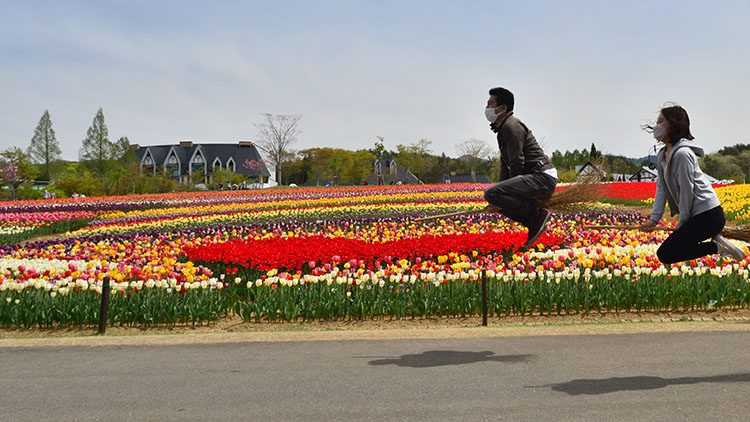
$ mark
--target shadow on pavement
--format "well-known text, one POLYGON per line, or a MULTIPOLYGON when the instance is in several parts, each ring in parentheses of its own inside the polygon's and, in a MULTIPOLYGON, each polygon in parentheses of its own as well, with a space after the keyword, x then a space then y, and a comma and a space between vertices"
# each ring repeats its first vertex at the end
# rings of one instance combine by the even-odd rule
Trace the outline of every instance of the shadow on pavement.
POLYGON ((621 391, 631 391, 650 390, 662 388, 673 385, 683 385, 703 383, 719 383, 750 382, 750 373, 732 374, 703 377, 693 377, 665 378, 649 376, 621 377, 602 379, 580 379, 558 384, 550 384, 541 387, 549 387, 553 390, 563 392, 569 395, 593 395, 604 394, 621 391))
POLYGON ((420 354, 409 354, 396 358, 374 360, 369 362, 370 365, 392 365, 417 368, 468 364, 479 362, 496 362, 515 363, 528 361, 534 356, 529 354, 517 355, 494 355, 494 352, 488 351, 477 352, 455 351, 427 351, 420 354))

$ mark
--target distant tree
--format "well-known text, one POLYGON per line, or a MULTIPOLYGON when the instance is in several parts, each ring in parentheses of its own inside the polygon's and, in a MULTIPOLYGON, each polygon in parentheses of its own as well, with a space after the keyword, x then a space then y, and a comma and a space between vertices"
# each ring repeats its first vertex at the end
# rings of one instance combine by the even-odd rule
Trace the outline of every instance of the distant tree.
POLYGON ((296 142, 298 136, 302 133, 297 126, 302 117, 301 115, 275 115, 268 113, 263 113, 263 121, 255 125, 259 132, 259 145, 267 152, 270 163, 275 167, 275 174, 277 183, 282 185, 282 166, 292 144, 296 142))
POLYGON ((73 162, 68 164, 55 181, 54 187, 63 191, 67 196, 71 196, 73 193, 84 194, 88 196, 96 196, 105 194, 105 180, 101 177, 94 175, 91 170, 82 164, 77 162, 73 162))
POLYGON ((738 158, 737 163, 741 169, 743 178, 743 183, 745 183, 747 179, 750 174, 750 150, 744 150, 739 154, 738 158))
POLYGON ((127 185, 126 178, 128 173, 124 166, 119 163, 113 163, 107 167, 107 183, 106 190, 108 194, 112 194, 119 195, 123 193, 127 190, 127 185))
POLYGON ((175 191, 177 184, 176 180, 170 176, 165 174, 162 168, 157 168, 156 174, 154 175, 149 174, 145 175, 141 184, 136 187, 136 191, 143 193, 166 193, 175 191))
POLYGON ((703 172, 718 179, 737 179, 741 180, 743 173, 743 169, 740 164, 740 158, 735 156, 728 155, 724 155, 717 153, 707 155, 700 160, 700 165, 703 172))
POLYGON ((606 162, 609 169, 609 173, 613 173, 626 174, 634 173, 637 169, 635 164, 629 161, 625 157, 619 156, 613 156, 609 155, 606 162))
POLYGON ((264 176, 262 171, 265 167, 265 160, 262 159, 258 160, 247 160, 243 163, 243 167, 251 171, 252 176, 256 177, 259 183, 264 183, 264 176))
POLYGON ((29 155, 17 147, 11 147, 0 154, 0 174, 4 183, 8 185, 11 191, 11 200, 16 200, 16 192, 19 187, 24 184, 32 181, 38 175, 38 171, 31 162, 29 155))
POLYGON ((552 154, 551 158, 551 162, 554 167, 561 170, 568 170, 567 163, 564 158, 562 153, 558 150, 555 150, 552 154))
POLYGON ((106 193, 122 194, 126 193, 130 188, 134 188, 136 181, 131 175, 131 172, 134 168, 139 174, 137 163, 137 158, 135 152, 131 147, 129 140, 125 135, 112 144, 111 159, 107 161, 106 168, 106 174, 107 178, 105 188, 106 193))
POLYGON ((500 176, 501 164, 501 156, 499 150, 495 150, 489 157, 491 167, 489 169, 488 176, 490 180, 495 182, 499 181, 500 176))
POLYGON ((140 185, 142 185, 144 176, 141 172, 139 163, 137 161, 127 162, 122 165, 125 170, 125 176, 123 182, 123 190, 122 194, 130 193, 135 194, 140 185))
POLYGON ((724 147, 717 152, 718 154, 725 155, 729 155, 736 156, 740 155, 744 151, 750 150, 750 144, 734 144, 736 145, 728 146, 724 147))
POLYGON ((310 166, 310 162, 304 160, 301 153, 297 152, 294 156, 285 161, 284 169, 285 179, 289 184, 303 185, 306 181, 310 166))
POLYGON ((402 166, 409 170, 421 180, 423 180, 426 173, 430 170, 431 165, 435 165, 437 160, 430 160, 429 157, 431 150, 429 149, 431 141, 425 139, 422 139, 410 145, 397 145, 398 155, 398 163, 402 166))
MULTIPOLYGON (((385 154, 384 137, 382 136, 377 136, 378 141, 376 141, 374 147, 371 151, 381 165, 382 166, 382 162, 385 154)), ((382 172, 382 168, 381 166, 381 171, 376 174, 378 181, 378 185, 384 184, 384 178, 382 172)))
POLYGON ((115 147, 113 143, 109 140, 109 136, 102 109, 100 107, 93 121, 92 125, 88 129, 86 138, 83 140, 81 149, 79 151, 79 159, 89 163, 99 177, 106 175, 107 162, 113 158, 115 147))
POLYGON ((53 129, 52 124, 48 110, 45 110, 36 128, 29 147, 28 146, 27 153, 33 162, 40 165, 42 170, 40 176, 44 180, 51 180, 51 167, 53 163, 60 159, 61 151, 53 129))
POLYGON ((228 189, 229 184, 236 185, 240 185, 243 179, 243 176, 235 172, 230 169, 222 168, 215 171, 211 173, 211 179, 208 184, 209 188, 216 190, 223 189, 228 189))
POLYGON ((337 185, 341 183, 340 177, 342 168, 344 164, 344 155, 339 151, 334 150, 333 154, 332 154, 327 167, 327 172, 330 176, 331 184, 333 185, 337 185))
POLYGON ((627 175, 633 174, 640 170, 641 166, 625 156, 619 155, 606 154, 598 161, 603 163, 605 167, 609 168, 610 172, 614 173, 629 174, 627 175))
POLYGON ((302 183, 307 182, 319 186, 327 182, 341 184, 359 184, 370 175, 374 156, 369 150, 352 151, 336 148, 312 148, 299 151, 299 158, 295 161, 289 161, 290 168, 294 168, 296 172, 304 172, 305 176, 302 183))
POLYGON ((566 150, 563 156, 564 164, 563 168, 567 169, 571 169, 572 168, 570 167, 575 165, 575 161, 573 157, 573 155, 570 151, 566 150))
POLYGON ((124 163, 136 161, 137 159, 135 152, 133 149, 127 136, 123 136, 116 141, 113 145, 112 152, 112 158, 124 163))
POLYGON ((347 165, 342 170, 342 177, 345 181, 349 181, 355 184, 360 184, 371 174, 372 164, 374 162, 375 156, 367 150, 359 150, 349 154, 350 158, 347 165))
POLYGON ((326 147, 327 148, 312 148, 299 151, 299 154, 303 162, 307 164, 304 166, 307 170, 306 176, 306 180, 312 182, 315 186, 319 186, 323 185, 325 181, 329 181, 332 177, 331 170, 331 162, 336 152, 335 149, 326 147))
POLYGON ((601 156, 601 152, 597 150, 594 143, 592 142, 590 150, 589 155, 592 160, 594 160, 600 157, 601 156))
POLYGON ((578 176, 575 171, 574 169, 569 169, 567 170, 559 171, 558 174, 558 179, 562 182, 570 183, 578 181, 577 180, 578 176))
POLYGON ((476 182, 476 172, 477 168, 494 150, 483 140, 476 138, 471 138, 464 141, 456 147, 459 154, 468 158, 468 162, 471 175, 472 181, 476 182))
POLYGON ((11 163, 6 163, 0 171, 0 176, 2 176, 3 182, 8 185, 11 191, 11 200, 15 200, 16 191, 18 187, 23 181, 20 176, 17 166, 11 163))

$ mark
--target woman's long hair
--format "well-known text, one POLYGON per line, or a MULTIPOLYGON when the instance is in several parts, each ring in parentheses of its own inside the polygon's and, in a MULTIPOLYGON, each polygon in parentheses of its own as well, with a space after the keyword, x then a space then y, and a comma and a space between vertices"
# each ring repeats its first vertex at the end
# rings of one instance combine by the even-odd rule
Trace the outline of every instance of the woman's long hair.
MULTIPOLYGON (((689 117, 685 109, 677 104, 672 104, 674 105, 665 106, 659 111, 669 123, 669 128, 665 142, 673 144, 684 138, 692 141, 694 138, 690 131, 690 122, 689 117)), ((647 124, 642 126, 643 129, 649 132, 653 132, 654 124, 647 124)))

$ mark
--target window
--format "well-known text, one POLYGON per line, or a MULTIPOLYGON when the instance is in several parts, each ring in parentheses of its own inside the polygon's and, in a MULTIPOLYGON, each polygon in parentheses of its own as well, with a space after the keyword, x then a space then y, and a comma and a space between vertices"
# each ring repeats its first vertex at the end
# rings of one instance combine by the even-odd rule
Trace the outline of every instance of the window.
POLYGON ((169 155, 166 161, 165 168, 165 173, 175 179, 179 180, 180 176, 180 164, 179 160, 173 150, 169 155))
POLYGON ((155 163, 151 154, 150 151, 147 151, 145 157, 144 155, 143 161, 141 166, 141 170, 142 172, 153 173, 155 172, 155 163))

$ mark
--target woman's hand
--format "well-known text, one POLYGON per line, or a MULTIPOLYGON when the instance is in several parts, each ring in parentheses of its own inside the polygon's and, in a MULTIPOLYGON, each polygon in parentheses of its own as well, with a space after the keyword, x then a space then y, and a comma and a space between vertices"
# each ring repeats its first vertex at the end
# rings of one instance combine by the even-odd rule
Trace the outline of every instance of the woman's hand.
POLYGON ((639 226, 638 227, 639 230, 646 232, 651 232, 655 230, 657 226, 657 222, 649 219, 649 220, 639 226))

